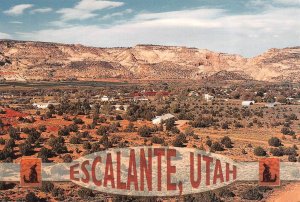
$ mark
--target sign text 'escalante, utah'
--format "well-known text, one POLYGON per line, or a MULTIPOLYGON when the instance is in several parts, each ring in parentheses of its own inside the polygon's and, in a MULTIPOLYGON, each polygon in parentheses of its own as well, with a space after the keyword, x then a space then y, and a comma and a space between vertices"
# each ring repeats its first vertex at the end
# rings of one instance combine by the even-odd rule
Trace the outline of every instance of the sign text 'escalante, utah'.
POLYGON ((135 147, 131 148, 114 149, 95 153, 83 157, 71 163, 69 168, 70 180, 77 184, 87 188, 113 194, 131 195, 140 196, 168 196, 183 195, 202 192, 222 187, 234 182, 238 176, 237 163, 223 156, 195 149, 166 147, 135 147))

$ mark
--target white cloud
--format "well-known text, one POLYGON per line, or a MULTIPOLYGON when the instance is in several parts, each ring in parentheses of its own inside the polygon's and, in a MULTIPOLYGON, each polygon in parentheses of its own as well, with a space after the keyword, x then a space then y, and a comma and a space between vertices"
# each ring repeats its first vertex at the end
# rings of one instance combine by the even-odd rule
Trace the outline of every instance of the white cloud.
POLYGON ((61 19, 64 21, 75 20, 80 19, 78 20, 83 20, 91 18, 96 16, 99 15, 94 12, 100 10, 101 10, 109 8, 113 8, 122 6, 125 3, 121 2, 117 2, 101 0, 82 0, 73 8, 64 8, 57 11, 57 13, 62 14, 61 19))
POLYGON ((107 19, 119 16, 124 16, 124 15, 132 13, 134 11, 131 9, 126 9, 126 10, 119 12, 113 13, 106 15, 105 14, 102 18, 101 16, 101 19, 107 19))
POLYGON ((15 24, 23 24, 23 22, 17 21, 11 21, 8 23, 15 24))
POLYGON ((146 44, 179 45, 210 49, 216 51, 234 53, 239 53, 246 56, 253 56, 261 53, 270 48, 280 48, 290 46, 295 46, 300 44, 300 8, 270 8, 258 14, 233 14, 221 9, 212 9, 200 8, 195 10, 188 10, 158 13, 144 13, 136 15, 131 21, 106 28, 98 26, 84 26, 76 25, 65 27, 42 30, 36 32, 24 34, 20 36, 23 39, 69 43, 79 43, 87 45, 107 47, 120 46, 133 46, 141 43, 146 44))
POLYGON ((20 4, 12 7, 8 10, 4 11, 5 14, 10 15, 15 15, 15 16, 23 14, 23 13, 25 10, 30 8, 34 6, 31 4, 20 4))
POLYGON ((247 1, 246 5, 252 7, 252 6, 257 7, 264 8, 270 8, 275 6, 280 7, 284 6, 289 7, 300 6, 300 0, 252 0, 248 2, 247 1))
POLYGON ((4 33, 0 32, 0 39, 11 39, 12 37, 12 36, 6 33, 4 33))
POLYGON ((52 21, 50 22, 49 23, 50 26, 61 27, 68 27, 73 26, 64 21, 52 21))
POLYGON ((285 5, 294 6, 300 6, 300 0, 273 0, 274 3, 285 5))
POLYGON ((50 12, 54 9, 50 8, 38 8, 40 9, 35 9, 31 11, 32 14, 39 13, 45 13, 50 12))

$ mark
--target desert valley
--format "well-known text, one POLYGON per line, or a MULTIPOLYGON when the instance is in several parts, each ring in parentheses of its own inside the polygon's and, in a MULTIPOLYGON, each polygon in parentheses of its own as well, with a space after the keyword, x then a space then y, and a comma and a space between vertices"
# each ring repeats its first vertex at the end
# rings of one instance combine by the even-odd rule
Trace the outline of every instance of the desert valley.
MULTIPOLYGON (((129 48, 100 48, 40 42, 0 40, 0 161, 5 162, 19 162, 22 156, 31 156, 42 158, 42 162, 70 162, 84 155, 110 148, 120 148, 133 146, 154 145, 195 148, 221 154, 237 161, 257 161, 262 157, 277 157, 286 162, 300 162, 299 152, 300 134, 300 47, 272 49, 261 55, 251 58, 193 48, 150 45, 139 45, 129 48)), ((254 201, 271 199, 283 189, 294 184, 282 181, 282 187, 273 187, 258 186, 256 182, 238 182, 224 188, 209 192, 175 198, 114 196, 82 188, 72 183, 44 182, 41 188, 33 188, 29 190, 19 187, 18 183, 0 182, 0 198, 6 202, 15 199, 22 200, 33 199, 46 201, 51 200, 69 200, 110 201, 164 201, 168 200, 201 201, 254 201)))

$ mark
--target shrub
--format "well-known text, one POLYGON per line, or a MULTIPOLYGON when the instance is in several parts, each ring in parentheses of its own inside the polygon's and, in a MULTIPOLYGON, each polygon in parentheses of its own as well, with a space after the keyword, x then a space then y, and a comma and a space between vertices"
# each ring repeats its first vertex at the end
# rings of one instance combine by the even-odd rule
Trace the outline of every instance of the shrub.
POLYGON ((257 156, 266 156, 266 151, 261 147, 259 146, 254 149, 254 154, 257 156))
POLYGON ((61 188, 53 188, 51 192, 52 196, 57 197, 65 196, 64 195, 64 190, 61 188))
POLYGON ((242 149, 241 153, 242 151, 242 154, 247 154, 247 151, 244 149, 242 149))
POLYGON ((294 143, 293 148, 296 150, 298 150, 297 144, 296 146, 294 143))
POLYGON ((278 147, 281 146, 281 140, 280 139, 276 137, 273 137, 269 139, 268 142, 270 146, 278 147))
POLYGON ((41 132, 45 132, 47 129, 48 128, 44 125, 40 125, 38 128, 41 132))
POLYGON ((6 141, 5 148, 9 148, 14 149, 12 148, 16 146, 14 139, 8 139, 10 140, 6 141))
POLYGON ((70 143, 73 144, 81 144, 82 141, 81 138, 74 136, 70 138, 70 143))
POLYGON ((191 123, 192 126, 196 128, 204 128, 212 126, 214 122, 215 124, 216 120, 211 117, 207 117, 203 118, 204 117, 200 118, 199 118, 192 122, 191 123))
POLYGON ((116 115, 116 120, 123 120, 122 116, 120 115, 116 115))
POLYGON ((78 132, 78 128, 79 129, 77 125, 76 124, 72 124, 67 127, 70 132, 78 132))
POLYGON ((19 140, 20 139, 20 135, 18 131, 16 131, 18 130, 12 127, 10 127, 8 131, 9 135, 11 139, 19 140))
POLYGON ((184 134, 179 134, 175 139, 172 144, 174 147, 182 147, 185 145, 183 144, 187 142, 186 139, 186 138, 184 134))
POLYGON ((206 145, 210 147, 212 146, 212 142, 209 138, 206 142, 206 145))
POLYGON ((78 190, 78 196, 82 198, 82 199, 86 199, 90 197, 93 197, 94 195, 92 191, 93 190, 82 188, 78 190))
POLYGON ((27 155, 31 155, 32 151, 33 151, 32 148, 31 144, 30 143, 26 141, 26 142, 19 145, 19 150, 21 154, 27 156, 27 155))
POLYGON ((229 126, 227 122, 226 122, 222 124, 222 129, 226 130, 229 129, 229 126))
POLYGON ((258 189, 259 191, 264 193, 268 191, 273 190, 273 188, 266 186, 259 186, 258 189))
POLYGON ((150 128, 146 126, 142 126, 142 127, 138 129, 138 134, 142 137, 150 137, 151 136, 151 132, 152 132, 151 128, 150 128))
POLYGON ((126 132, 135 132, 135 130, 134 125, 131 121, 126 128, 125 131, 126 132))
POLYGON ((285 135, 295 135, 295 132, 289 128, 288 127, 284 127, 281 129, 281 133, 285 135))
POLYGON ((223 145, 221 143, 217 142, 213 142, 213 144, 211 146, 211 150, 214 151, 223 151, 224 149, 223 145))
POLYGON ((102 136, 108 134, 109 128, 108 126, 101 126, 97 129, 97 133, 96 131, 97 135, 102 136))
POLYGON ((179 134, 180 132, 180 131, 177 127, 173 127, 171 130, 171 132, 175 134, 179 134))
POLYGON ((60 136, 56 138, 52 137, 49 139, 48 144, 49 146, 54 147, 59 144, 64 144, 65 141, 63 137, 61 136, 60 136))
POLYGON ((219 195, 219 196, 223 198, 233 197, 236 195, 234 193, 227 188, 224 188, 220 190, 219 195))
POLYGON ((42 181, 41 191, 48 193, 52 191, 54 188, 54 184, 53 183, 48 181, 44 181, 43 183, 42 181))
POLYGON ((117 132, 120 130, 118 128, 120 124, 119 122, 115 122, 117 123, 112 123, 109 127, 109 131, 113 133, 113 132, 117 132))
POLYGON ((42 159, 43 162, 47 162, 48 160, 49 157, 50 159, 53 155, 53 154, 52 150, 51 150, 47 148, 43 147, 39 152, 37 157, 39 158, 43 158, 42 159))
POLYGON ((2 181, 0 181, 0 190, 5 190, 7 187, 6 183, 2 181))
POLYGON ((40 132, 39 132, 35 129, 30 129, 32 130, 28 131, 28 138, 27 138, 30 143, 33 143, 40 138, 41 134, 40 132))
POLYGON ((288 161, 291 162, 297 162, 297 158, 296 155, 292 155, 294 154, 288 156, 288 161))
POLYGON ((153 136, 151 140, 152 143, 157 144, 163 144, 164 143, 164 139, 157 136, 153 136))
POLYGON ((284 155, 284 151, 282 147, 278 147, 280 148, 272 148, 270 149, 270 153, 274 156, 283 156, 284 155))
POLYGON ((175 126, 175 119, 173 118, 171 119, 169 119, 165 121, 166 129, 167 130, 171 131, 170 130, 175 126))
POLYGON ((84 121, 80 118, 74 118, 73 123, 76 124, 84 124, 84 121))
POLYGON ((242 198, 248 200, 260 200, 264 197, 263 196, 259 191, 257 188, 250 188, 248 189, 242 193, 242 198))
POLYGON ((232 148, 232 143, 231 139, 227 136, 225 136, 221 139, 221 143, 227 148, 232 148))
POLYGON ((185 135, 188 136, 194 136, 195 134, 193 129, 191 128, 193 127, 189 127, 185 129, 185 135))
POLYGON ((109 140, 108 136, 107 135, 103 135, 99 142, 101 144, 106 148, 108 148, 112 147, 112 144, 109 140))
POLYGON ((236 122, 238 123, 235 123, 235 127, 238 128, 243 128, 244 127, 240 122, 236 122))
POLYGON ((5 145, 5 140, 2 138, 0 138, 0 145, 5 145))
POLYGON ((70 133, 69 129, 66 127, 63 128, 58 131, 58 135, 61 136, 68 136, 70 133))
POLYGON ((88 142, 84 142, 83 147, 83 148, 87 150, 91 149, 91 144, 88 142))
POLYGON ((67 153, 68 151, 66 146, 60 143, 59 143, 52 148, 55 153, 60 154, 67 153))
POLYGON ((286 147, 282 148, 284 149, 284 155, 293 155, 297 156, 297 152, 295 148, 291 147, 286 147))
POLYGON ((14 158, 14 153, 13 148, 5 148, 1 151, 0 152, 0 160, 9 160, 10 162, 10 159, 14 158))
POLYGON ((63 156, 63 161, 66 163, 71 163, 72 162, 72 158, 70 154, 67 154, 63 156))
POLYGON ((297 115, 293 113, 288 117, 290 120, 298 120, 297 115))
POLYGON ((210 191, 208 192, 207 192, 199 194, 192 196, 194 195, 189 195, 185 196, 184 201, 195 202, 197 201, 202 202, 202 201, 205 202, 222 202, 221 198, 220 198, 214 193, 210 191))
POLYGON ((33 192, 29 192, 25 197, 25 201, 28 202, 36 202, 40 200, 33 192))

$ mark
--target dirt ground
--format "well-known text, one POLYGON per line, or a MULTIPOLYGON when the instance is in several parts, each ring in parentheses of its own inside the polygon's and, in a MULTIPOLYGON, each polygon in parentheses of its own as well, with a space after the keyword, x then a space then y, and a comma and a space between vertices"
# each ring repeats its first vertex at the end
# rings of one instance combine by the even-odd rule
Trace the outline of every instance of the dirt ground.
POLYGON ((266 202, 299 202, 300 200, 300 182, 295 182, 297 183, 293 183, 286 186, 285 187, 273 192, 266 200, 266 202))

